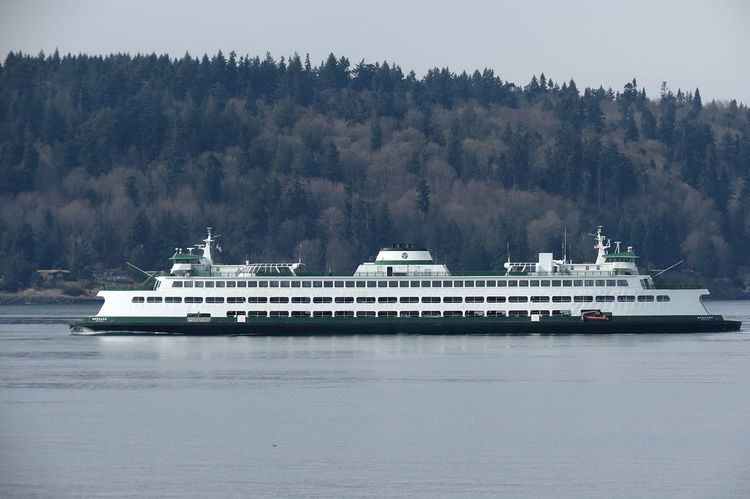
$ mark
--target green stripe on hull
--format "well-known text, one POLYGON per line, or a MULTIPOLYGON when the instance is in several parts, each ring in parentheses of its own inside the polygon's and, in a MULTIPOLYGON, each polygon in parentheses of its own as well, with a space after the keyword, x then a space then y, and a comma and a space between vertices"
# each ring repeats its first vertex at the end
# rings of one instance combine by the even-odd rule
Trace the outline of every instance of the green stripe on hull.
POLYGON ((70 326, 73 333, 86 332, 159 333, 215 335, 230 334, 277 335, 398 334, 527 334, 650 333, 720 332, 739 330, 741 323, 737 321, 728 321, 717 315, 697 316, 644 316, 614 317, 608 321, 583 321, 578 317, 545 317, 538 321, 533 321, 528 317, 387 318, 316 317, 304 318, 259 318, 249 317, 246 322, 237 322, 235 318, 213 318, 205 322, 190 321, 185 317, 90 317, 70 326))

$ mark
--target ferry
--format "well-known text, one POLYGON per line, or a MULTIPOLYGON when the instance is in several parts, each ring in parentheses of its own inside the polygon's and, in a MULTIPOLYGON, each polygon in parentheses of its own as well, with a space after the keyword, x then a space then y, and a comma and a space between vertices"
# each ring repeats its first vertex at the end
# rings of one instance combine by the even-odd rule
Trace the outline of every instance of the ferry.
POLYGON ((250 263, 232 265, 214 264, 215 237, 210 227, 203 243, 186 250, 176 248, 169 272, 150 274, 144 284, 132 288, 104 289, 97 294, 105 300, 98 313, 71 325, 71 334, 300 335, 371 334, 543 334, 727 332, 740 330, 741 323, 708 312, 703 302, 710 292, 700 287, 662 286, 650 274, 639 271, 633 247, 621 250, 619 241, 610 253, 611 243, 599 226, 594 236, 596 257, 593 263, 574 263, 566 258, 555 259, 552 253, 539 253, 537 262, 505 262, 504 271, 464 274, 452 273, 445 264, 437 263, 426 248, 403 243, 381 249, 374 261, 361 264, 352 275, 342 276, 306 274, 302 261, 287 263, 250 263))

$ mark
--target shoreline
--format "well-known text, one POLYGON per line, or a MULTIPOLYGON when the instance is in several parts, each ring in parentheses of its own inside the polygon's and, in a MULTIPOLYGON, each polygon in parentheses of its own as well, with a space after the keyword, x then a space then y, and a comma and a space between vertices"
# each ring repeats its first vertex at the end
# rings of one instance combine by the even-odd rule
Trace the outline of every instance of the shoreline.
POLYGON ((95 296, 77 296, 55 295, 29 295, 17 293, 0 293, 0 305, 25 305, 48 304, 86 304, 103 303, 103 299, 95 296))

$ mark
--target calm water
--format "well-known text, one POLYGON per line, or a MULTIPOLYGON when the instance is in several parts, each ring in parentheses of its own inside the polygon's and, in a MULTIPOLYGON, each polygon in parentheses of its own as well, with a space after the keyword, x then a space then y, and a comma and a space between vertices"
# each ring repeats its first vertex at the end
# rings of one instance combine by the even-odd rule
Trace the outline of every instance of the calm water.
MULTIPOLYGON (((741 333, 685 335, 636 335, 545 337, 419 337, 257 338, 71 337, 64 322, 93 311, 89 306, 0 307, 0 497, 121 497, 312 496, 362 497, 387 496, 677 497, 750 497, 750 325, 741 333)), ((711 311, 750 321, 750 302, 715 302, 711 311)))

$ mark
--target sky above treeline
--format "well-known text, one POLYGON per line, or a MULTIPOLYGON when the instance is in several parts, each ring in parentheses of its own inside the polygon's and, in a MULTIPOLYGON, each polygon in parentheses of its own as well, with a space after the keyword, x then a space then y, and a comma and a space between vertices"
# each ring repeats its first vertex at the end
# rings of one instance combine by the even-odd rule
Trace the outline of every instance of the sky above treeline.
POLYGON ((448 67, 455 72, 491 67, 500 77, 517 84, 526 84, 533 75, 543 72, 555 81, 575 79, 578 85, 619 89, 634 77, 652 98, 658 96, 662 80, 674 91, 700 89, 704 101, 733 99, 750 104, 750 2, 743 0, 668 0, 658 1, 636 0, 528 1, 431 1, 382 0, 374 1, 334 0, 311 1, 145 0, 3 0, 0 4, 0 55, 3 60, 9 51, 74 53, 105 54, 121 52, 203 56, 221 50, 226 54, 284 56, 308 53, 316 65, 331 52, 348 57, 353 65, 361 60, 393 62, 422 76, 431 67, 448 67))

